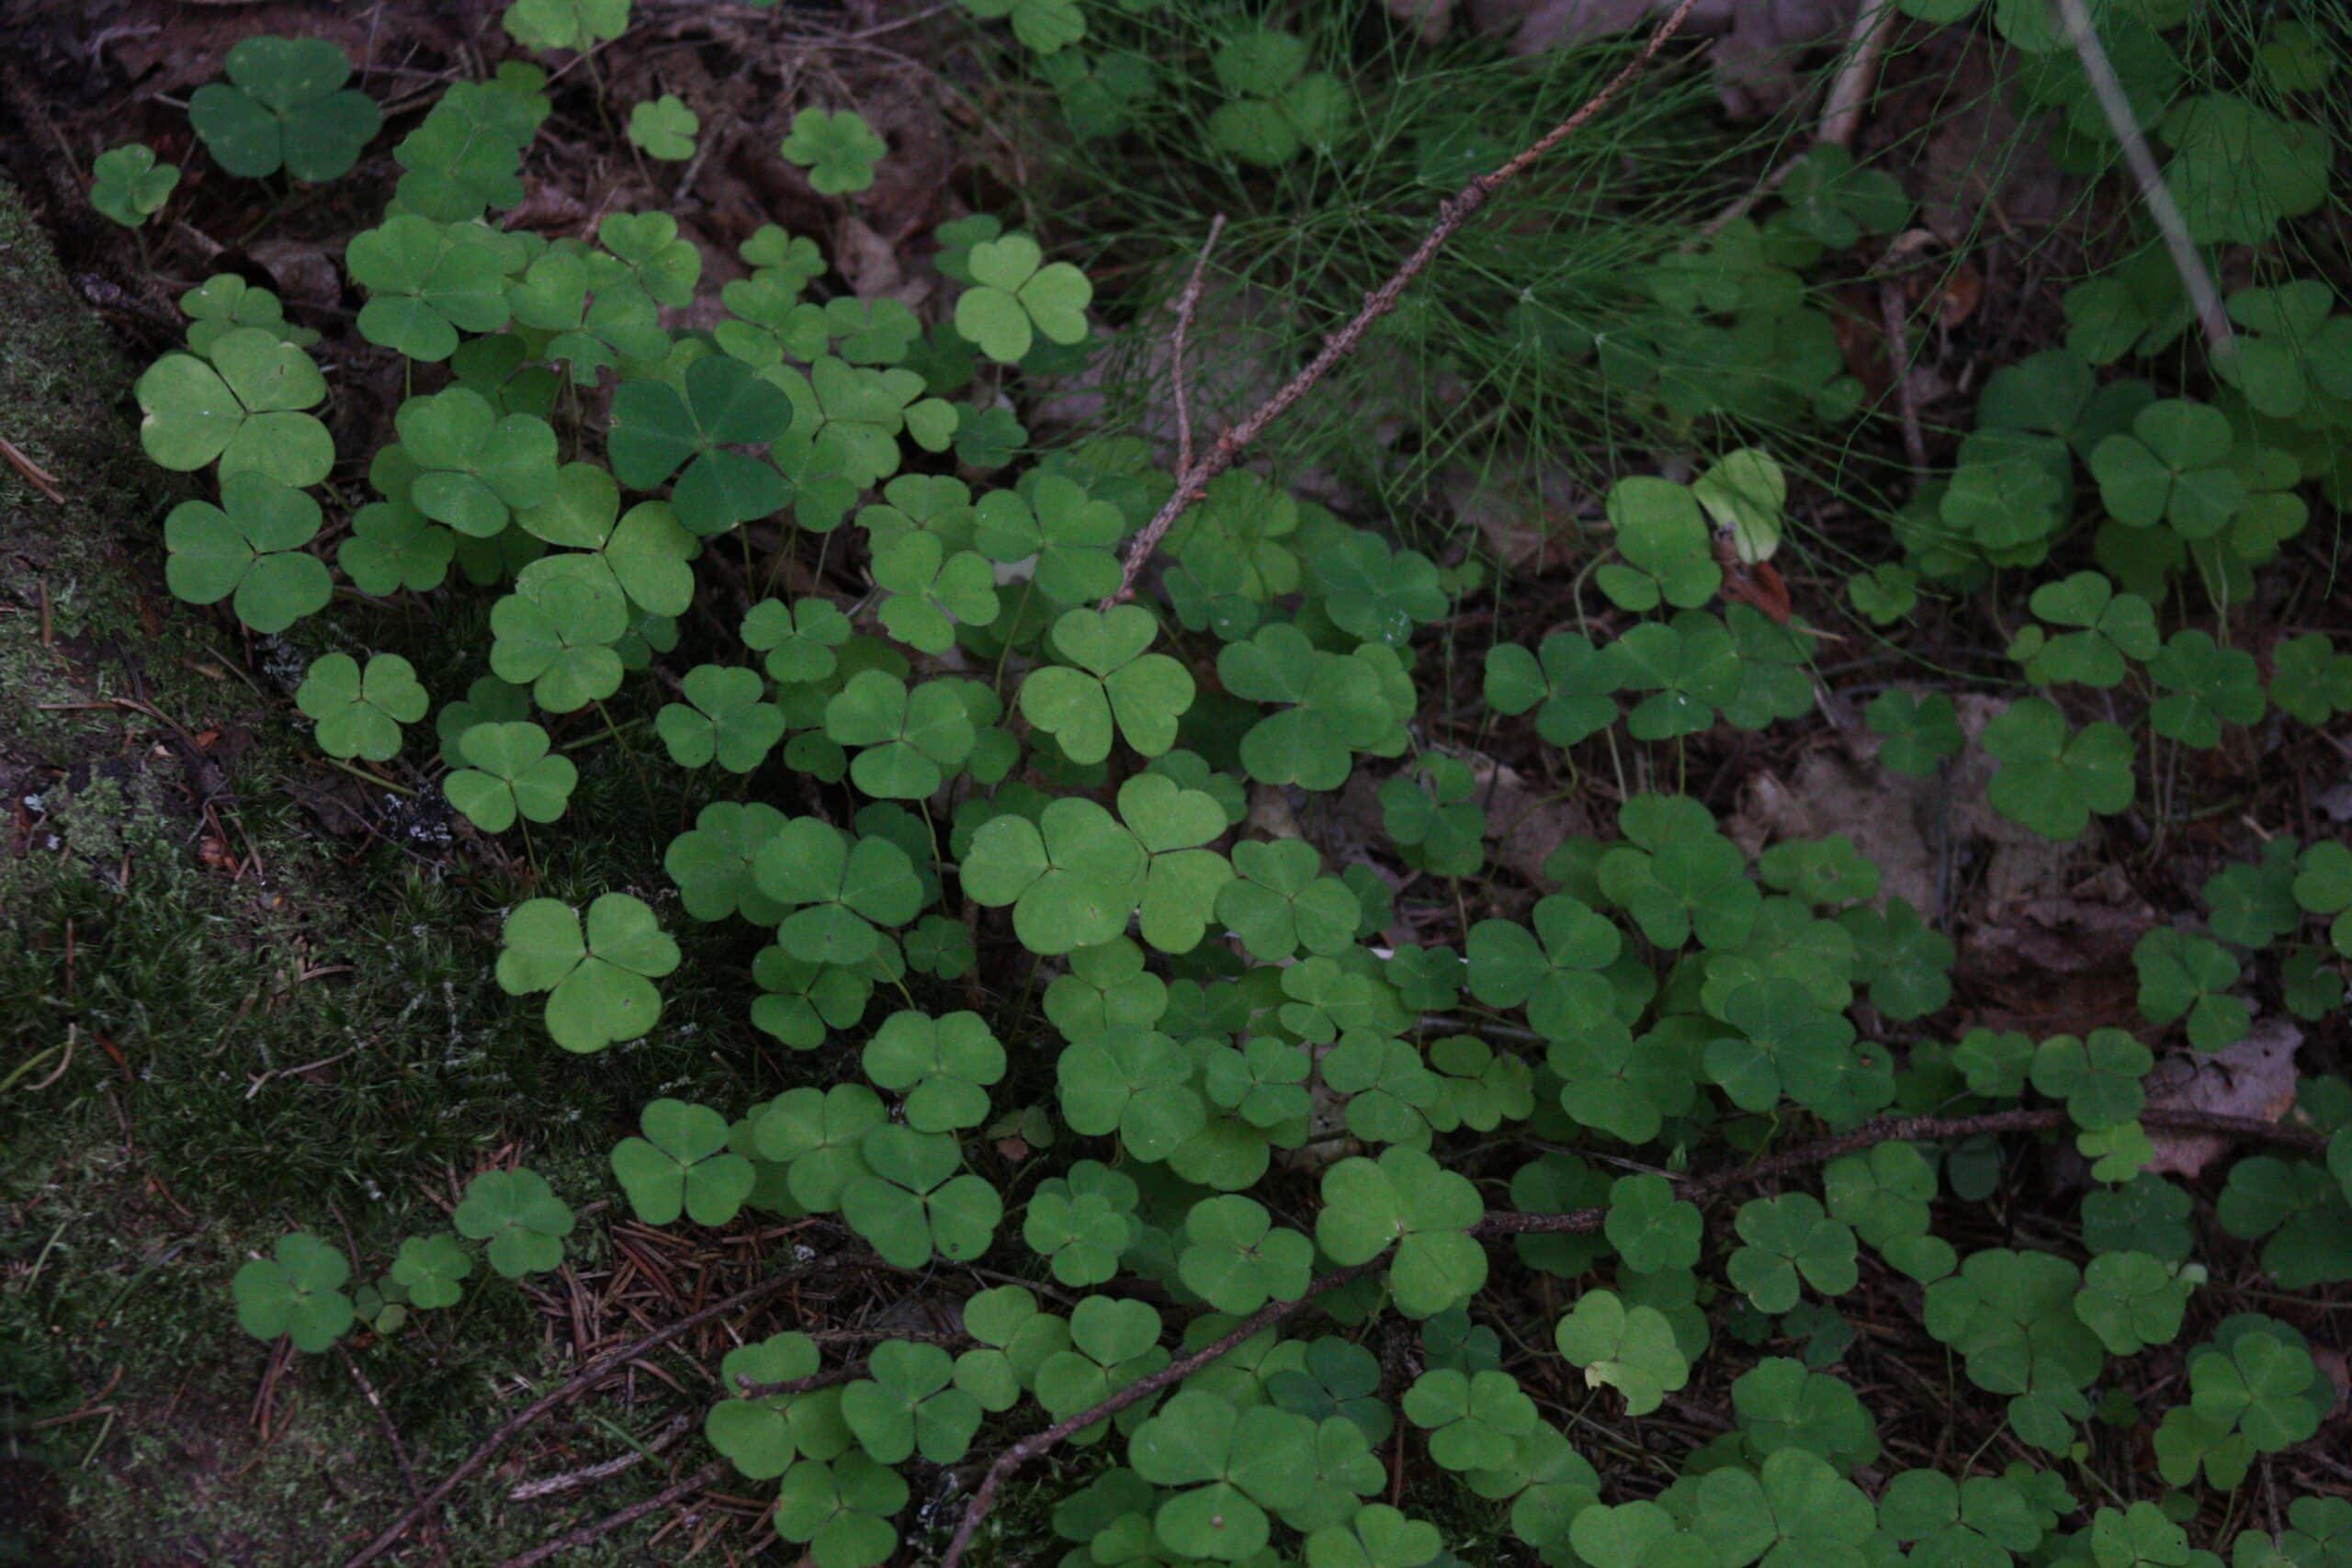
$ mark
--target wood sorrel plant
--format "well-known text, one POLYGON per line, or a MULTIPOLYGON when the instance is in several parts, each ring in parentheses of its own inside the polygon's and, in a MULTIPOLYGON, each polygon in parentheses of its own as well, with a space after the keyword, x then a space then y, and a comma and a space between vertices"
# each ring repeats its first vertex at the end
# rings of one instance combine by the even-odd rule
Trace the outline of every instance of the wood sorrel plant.
MULTIPOLYGON (((1683 481, 1623 474, 1576 626, 1484 656, 1476 725, 1440 722, 1476 559, 1437 560, 1236 465, 1500 189, 1657 63, 1685 3, 1576 118, 1442 207, 1426 243, 1266 405, 1195 449, 1182 385, 1200 273, 1179 306, 1177 460, 1122 433, 1035 452, 1008 409, 1100 328, 1085 273, 992 217, 942 227, 936 266, 959 290, 940 319, 826 291, 827 260, 809 239, 762 229, 708 333, 668 324, 701 294, 702 256, 666 213, 611 213, 577 237, 506 228, 548 85, 527 63, 452 87, 398 144, 392 208, 347 248, 361 340, 404 361, 409 391, 374 452, 337 455, 315 411, 330 389, 274 298, 224 276, 188 295, 189 341, 139 380, 148 453, 215 486, 165 522, 172 590, 275 634, 329 604, 316 487, 364 456, 367 485, 334 560, 359 593, 491 595, 481 679, 440 699, 439 787, 478 830, 560 856, 577 770, 555 740, 614 728, 604 705, 631 681, 665 689, 651 804, 679 807, 664 893, 522 900, 505 915, 497 979, 541 1005, 552 1045, 588 1055, 659 1028, 681 921, 757 932, 741 1016, 811 1065, 748 1105, 654 1100, 610 1159, 619 1201, 648 1225, 778 1216, 967 1292, 947 1343, 884 1337, 848 1355, 790 1327, 729 1353, 704 1436, 821 1568, 869 1568, 904 1549, 964 1562, 1012 1471, 1060 1445, 1099 1455, 1051 1515, 1067 1562, 1427 1568, 1471 1549, 1412 1509, 1486 1518, 1543 1561, 1614 1568, 2220 1562, 2199 1506, 2314 1434, 2337 1401, 2290 1295, 2275 1314, 2206 1307, 2217 1251, 2155 1161, 2154 1134, 2190 1129, 2271 1146, 2231 1164, 2212 1219, 2288 1293, 2352 1277, 2352 1092, 2317 1078, 2282 1122, 2151 1100, 2157 1052, 2222 1053, 2251 1030, 2254 983, 2309 1021, 2337 1014, 2352 934, 2352 850, 2289 840, 2213 879, 2203 930, 2160 926, 2140 942, 2138 1015, 2040 1041, 1952 1011, 1955 946, 1840 835, 1747 852, 1682 782, 1690 738, 1795 723, 1815 709, 1816 629, 1726 589, 1784 547, 1792 479, 1768 450, 1727 437, 1683 481), (1606 835, 1566 841, 1528 897, 1494 874, 1476 736, 1507 728, 1620 785, 1606 835), (1879 1329, 1944 1347, 1970 1453, 1909 1468, 1839 1364, 1865 1289, 1879 1329), (1996 1241, 1974 1217, 1996 1189, 1996 1137, 2068 1141, 2088 1161, 2078 1225, 1996 1241), (1362 778, 1383 836, 1342 863, 1294 826, 1362 778), (1613 1433, 1706 1380, 1728 1400, 1690 1451, 1613 1433), (902 1541, 912 1480, 981 1463, 945 1541, 902 1541)), ((2168 348, 2188 321, 2165 276, 2123 268, 2068 294, 2069 339, 1992 377, 1953 470, 1931 479, 1850 592, 1862 615, 1894 626, 1925 592, 1990 593, 2026 572, 2012 698, 1981 728, 1993 811, 2060 841, 2139 806, 2149 767, 2278 711, 2312 726, 2352 711, 2352 658, 2311 632, 2261 666, 2228 637, 2255 571, 2304 529, 2352 419, 2352 320, 2301 283, 2233 296, 2242 346, 2155 385, 2095 368, 2168 348)), ((560 1266, 579 1201, 526 1168, 477 1174, 445 1233, 410 1238, 371 1285, 333 1245, 298 1232, 235 1276, 239 1323, 309 1351, 463 1303, 476 1268, 516 1279, 560 1266)), ((1654 344, 1704 332, 1905 213, 1900 186, 1835 147, 1647 283, 1654 344)), ((231 173, 324 180, 350 169, 379 123, 332 44, 258 39, 193 104, 198 135, 231 173)), ((2195 239, 2263 244, 2327 189, 2309 126, 2211 90, 2161 121, 2195 239)), ((1236 29, 1212 57, 1214 152, 1258 166, 1348 155, 1348 88, 1289 33, 1236 29)), ((331 755, 390 761, 427 704, 406 660, 324 654, 298 698, 331 755)), ((1114 85, 1076 0, 967 0, 1033 51, 1048 84, 1114 85)), ((1862 711, 1888 770, 1945 772, 1966 744, 1949 694, 1886 690, 1862 711)), ((778 151, 828 195, 865 189, 888 147, 853 110, 809 105, 778 151)), ((2352 1505, 2274 1495, 2266 1529, 2234 1535, 2237 1565, 2340 1562, 2352 1505)), ((628 0, 517 0, 507 30, 530 48, 588 48, 626 34, 628 0)), ((354 1562, 378 1557, 531 1418, 611 1369, 605 1359, 509 1424, 354 1562)), ((130 223, 170 197, 151 156, 101 170, 101 209, 130 223)), ((631 115, 628 136, 657 160, 690 159, 699 122, 667 96, 631 115)), ((1627 390, 1710 433, 1690 388, 1618 363, 1627 390)), ((2061 45, 2007 4, 1994 25, 2036 58, 2061 45)), ((2118 23, 2163 39, 2182 18, 2158 5, 2118 23)), ((750 1312, 781 1279, 691 1317, 750 1312)))

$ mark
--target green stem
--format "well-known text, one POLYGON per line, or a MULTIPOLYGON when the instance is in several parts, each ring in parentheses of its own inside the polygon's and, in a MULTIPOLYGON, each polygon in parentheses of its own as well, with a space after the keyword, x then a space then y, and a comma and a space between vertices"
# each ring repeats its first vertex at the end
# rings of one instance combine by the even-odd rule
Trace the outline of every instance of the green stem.
POLYGON ((632 719, 614 729, 594 732, 566 743, 558 750, 568 752, 582 750, 617 739, 619 735, 645 727, 651 721, 643 717, 632 719))
POLYGON ((414 798, 421 793, 415 788, 394 782, 337 758, 327 756, 322 759, 331 765, 370 785, 383 788, 406 797, 414 798))
POLYGON ((607 107, 607 91, 605 83, 596 60, 596 51, 593 49, 582 53, 582 60, 590 80, 599 121, 608 139, 617 134, 607 107))
POLYGON ((991 684, 1001 701, 1001 683, 1007 660, 1012 645, 1010 629, 1018 627, 1035 585, 1035 571, 1024 582, 1023 592, 1009 626, 1007 637, 999 656, 992 677, 991 684))
POLYGON ((783 563, 797 555, 797 547, 801 531, 797 515, 790 524, 787 535, 771 558, 771 563, 764 592, 770 595, 775 594, 781 576, 783 563))
POLYGON ((61 1045, 51 1045, 38 1053, 21 1064, 4 1079, 0 1079, 0 1094, 11 1090, 17 1083, 64 1048, 61 1045))
POLYGON ((656 809, 656 797, 649 776, 643 768, 633 746, 624 738, 620 728, 601 698, 592 699, 596 710, 605 722, 608 737, 617 743, 627 759, 630 770, 637 779, 644 796, 649 814, 656 809))

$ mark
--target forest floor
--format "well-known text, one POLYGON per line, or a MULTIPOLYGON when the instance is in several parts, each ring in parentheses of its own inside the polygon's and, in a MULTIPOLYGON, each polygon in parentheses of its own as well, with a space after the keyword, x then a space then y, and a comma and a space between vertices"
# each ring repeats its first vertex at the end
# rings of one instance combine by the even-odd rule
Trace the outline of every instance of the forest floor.
MULTIPOLYGON (((24 460, 0 463, 0 1562, 147 1565, 325 1562, 362 1542, 481 1440, 485 1416, 558 1384, 584 1361, 796 1259, 785 1325, 936 1324, 950 1306, 807 1220, 699 1237, 648 1229, 597 1203, 560 1271, 487 1296, 467 1333, 419 1350, 380 1388, 347 1352, 307 1363, 228 1329, 226 1278, 297 1218, 366 1255, 450 1211, 469 1173, 519 1143, 548 1178, 600 1187, 613 1132, 653 1092, 744 1096, 752 1046, 730 998, 684 982, 667 997, 663 1041, 602 1057, 593 1081, 548 1049, 535 1012, 492 985, 487 959, 519 867, 454 821, 436 794, 390 790, 309 747, 291 708, 306 650, 176 602, 164 587, 158 519, 184 493, 140 452, 129 382, 182 328, 172 300, 218 265, 268 276, 300 310, 351 314, 333 259, 348 219, 329 201, 268 213, 226 192, 159 243, 170 282, 87 207, 77 167, 114 141, 125 83, 159 152, 186 153, 184 99, 235 39, 272 28, 335 38, 398 116, 468 69, 496 6, 476 0, 229 7, 127 0, 32 7, 0 40, 0 435, 24 460), (266 247, 246 251, 240 233, 282 216, 266 247), (54 90, 82 62, 90 84, 54 90)), ((1705 759, 1710 798, 1737 806, 1747 836, 1844 830, 1961 946, 1957 980, 1986 1021, 2054 1033, 2131 1010, 2135 940, 2251 842, 2237 819, 2256 815, 2324 837, 2352 817, 2340 738, 2210 761, 2247 784, 2244 811, 2189 824, 2163 862, 2143 842, 2091 862, 1996 819, 1976 799, 1986 765, 1973 749, 1943 784, 1913 785, 1871 773, 1824 726, 1779 750, 1741 736, 1705 759), (2065 976, 2062 988, 2018 995, 2024 974, 2065 976)), ((701 103, 719 149, 696 176, 687 223, 723 255, 759 220, 810 231, 835 220, 771 154, 802 75, 844 83, 895 148, 881 187, 829 237, 883 280, 897 245, 976 196, 1012 190, 1023 149, 978 175, 960 160, 970 62, 922 55, 936 28, 893 29, 820 6, 814 32, 729 76, 721 50, 645 51, 636 71, 701 103)), ((660 1490, 681 1472, 726 1334, 717 1325, 667 1347, 623 1382, 558 1413, 452 1501, 460 1534, 427 1544, 449 1562, 488 1564, 660 1490), (633 1455, 643 1461, 582 1483, 568 1474, 633 1455)), ((1897 400, 1912 437, 1946 449, 1978 369, 2054 331, 2052 248, 1992 240, 1982 266, 1942 278, 1941 364, 1900 372, 1869 295, 1843 302, 1843 351, 1881 412, 1874 439, 1895 451, 1897 400)), ((2045 156, 2007 146, 2014 120, 1919 130, 1931 225, 1982 200, 2030 231, 2074 199, 2045 156)), ((770 1543, 762 1500, 719 1488, 567 1555, 565 1562, 737 1561, 770 1543)), ((588 751, 568 829, 655 882, 669 823, 646 821, 633 758, 617 745, 588 751)), ((1417 474, 1498 553, 1541 572, 1555 516, 1548 457, 1527 486, 1454 473, 1417 474)), ((644 197, 643 166, 580 153, 560 130, 529 203, 550 228, 644 197)), ((1589 818, 1516 783, 1498 862, 1526 877, 1589 818)), ((349 431, 384 423, 397 387, 339 387, 335 416, 349 431)), ((437 647, 453 671, 472 636, 399 613, 421 671, 437 647)), ((1059 1489, 1045 1468, 998 1510, 1012 1540, 1059 1489)), ((1211 412, 1255 387, 1246 354, 1204 393, 1211 412)), ((2312 1038, 2307 1061, 2343 1060, 2341 1013, 2312 1038)), ((1320 418, 1374 423, 1343 389, 1320 418)))

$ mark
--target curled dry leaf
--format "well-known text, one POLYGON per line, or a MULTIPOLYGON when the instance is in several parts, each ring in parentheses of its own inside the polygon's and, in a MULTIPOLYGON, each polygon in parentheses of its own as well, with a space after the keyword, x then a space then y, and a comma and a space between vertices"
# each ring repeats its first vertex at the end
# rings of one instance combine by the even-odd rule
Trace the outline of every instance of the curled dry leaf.
MULTIPOLYGON (((2298 1077, 2294 1059, 2304 1036, 2292 1021, 2276 1017, 2258 1021, 2243 1038, 2216 1054, 2170 1057, 2159 1066, 2148 1085, 2148 1103, 2154 1108, 2179 1109, 2275 1122, 2284 1117, 2295 1104, 2298 1077)), ((2155 1154, 2150 1168, 2164 1174, 2194 1176, 2233 1147, 2228 1139, 2208 1134, 2158 1132, 2152 1134, 2155 1154)))
POLYGON ((1496 861, 1540 887, 1546 886, 1544 864, 1566 839, 1590 835, 1595 829, 1586 811, 1573 799, 1555 799, 1530 786, 1517 771, 1480 754, 1469 760, 1479 791, 1477 797, 1486 809, 1486 834, 1496 861))
POLYGON ((1559 569, 1581 552, 1587 519, 1597 522, 1600 515, 1600 499, 1564 467, 1522 462, 1515 467, 1498 466, 1482 472, 1456 471, 1441 479, 1442 497, 1457 519, 1476 526, 1503 563, 1514 569, 1543 572, 1559 569))
POLYGON ((257 243, 249 251, 254 260, 267 271, 277 292, 286 302, 330 310, 342 303, 343 279, 334 261, 322 246, 303 242, 288 240, 269 240, 257 243))

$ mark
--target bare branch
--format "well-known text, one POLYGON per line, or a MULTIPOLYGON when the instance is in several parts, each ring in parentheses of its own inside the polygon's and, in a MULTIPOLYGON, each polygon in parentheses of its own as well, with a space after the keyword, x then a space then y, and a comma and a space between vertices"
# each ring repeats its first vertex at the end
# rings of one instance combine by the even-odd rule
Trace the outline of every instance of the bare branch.
POLYGON ((362 1568, 382 1556, 409 1530, 522 1432, 554 1409, 642 1356, 705 1325, 758 1303, 780 1292, 805 1270, 797 1268, 777 1274, 602 1356, 557 1388, 539 1397, 500 1427, 424 1497, 346 1562, 344 1568, 362 1568))
POLYGON ((1779 191, 1815 147, 1827 143, 1849 148, 1860 130, 1895 20, 1895 0, 1871 0, 1858 11, 1849 37, 1851 44, 1826 96, 1812 142, 1804 151, 1779 163, 1767 175, 1699 228, 1678 248, 1682 254, 1691 252, 1733 223, 1747 217, 1759 203, 1779 191))
MULTIPOLYGON (((990 1465, 968 1504, 938 1568, 957 1568, 1004 1482, 1012 1472, 1078 1432, 1181 1382, 1316 1299, 1385 1266, 1385 1257, 1318 1276, 1296 1300, 1270 1303, 1221 1337, 1090 1407, 1012 1445, 990 1465)), ((1991 1133, 2058 1130, 2074 1124, 2067 1110, 2053 1108, 2015 1110, 1966 1117, 1913 1117, 1879 1120, 1833 1137, 1688 1182, 1679 1190, 1685 1199, 1702 1199, 1746 1183, 1765 1180, 1892 1141, 1940 1142, 1991 1133)), ((2312 1150, 2324 1146, 2326 1135, 2312 1128, 2193 1111, 2149 1107, 2139 1117, 2143 1126, 2201 1132, 2312 1150)), ((1545 1234, 1583 1234, 1600 1230, 1610 1211, 1603 1205, 1551 1213, 1514 1212, 1488 1214, 1469 1232, 1482 1237, 1545 1234)))
POLYGON ((588 1545, 633 1521, 666 1507, 718 1481, 727 1469, 727 1461, 719 1460, 708 1463, 653 1496, 582 1525, 500 1564, 498 1568, 531 1568, 588 1545))
POLYGON ((1193 464, 1193 445, 1186 367, 1187 340, 1204 287, 1205 267, 1227 220, 1224 213, 1215 215, 1206 238, 1177 302, 1176 318, 1171 339, 1171 375, 1179 442, 1179 473, 1190 470, 1193 464))
POLYGON ((1379 1269, 1383 1260, 1378 1259, 1329 1272, 1312 1280, 1300 1298, 1269 1303, 1217 1340, 1175 1360, 1158 1372, 1136 1381, 1100 1403, 1015 1443, 990 1464, 965 1511, 938 1568, 957 1568, 1004 1482, 1016 1470, 1095 1422, 1108 1418, 1209 1365, 1319 1296, 1379 1269))
POLYGON ((1857 14, 1850 35, 1851 46, 1826 97, 1815 137, 1818 142, 1850 147, 1871 96, 1877 75, 1897 14, 1895 0, 1868 0, 1857 14))
POLYGON ((2162 236, 2216 361, 2224 360, 2235 353, 2235 335, 2212 277, 2190 236, 2185 219, 2166 184, 2102 43, 2084 0, 2053 0, 2100 108, 2122 147, 2126 164, 2137 185, 2142 198, 2162 236))
POLYGON ((1103 611, 1132 596, 1136 579, 1176 518, 1203 497, 1208 483, 1230 467, 1271 424, 1322 380, 1339 362, 1353 352, 1376 321, 1393 310, 1408 287, 1425 271, 1447 242, 1495 193, 1588 123, 1619 96, 1680 28, 1698 0, 1679 0, 1632 60, 1595 95, 1561 123, 1493 172, 1479 175, 1440 207, 1434 224, 1416 248, 1384 283, 1368 294, 1357 314, 1328 340, 1310 363, 1238 423, 1228 426, 1196 462, 1181 466, 1172 495, 1129 546, 1119 588, 1102 601, 1103 611))
POLYGON ((571 1471, 523 1482, 511 1488, 507 1495, 510 1502, 529 1502, 578 1490, 623 1473, 667 1449, 695 1425, 694 1414, 683 1411, 666 1423, 640 1446, 609 1459, 571 1471))
POLYGON ((1916 395, 1911 385, 1912 352, 1906 322, 1906 303, 1901 285, 1892 278, 1882 279, 1878 288, 1881 317, 1889 364, 1899 411, 1905 452, 1912 468, 1914 488, 1923 481, 1928 467, 1928 457, 1916 395))
MULTIPOLYGON (((339 1343, 334 1348, 351 1377, 378 1417, 412 1501, 422 1501, 423 1490, 394 1421, 375 1387, 346 1345, 339 1343)), ((426 1536, 437 1562, 447 1568, 451 1561, 440 1530, 433 1528, 426 1536)))

